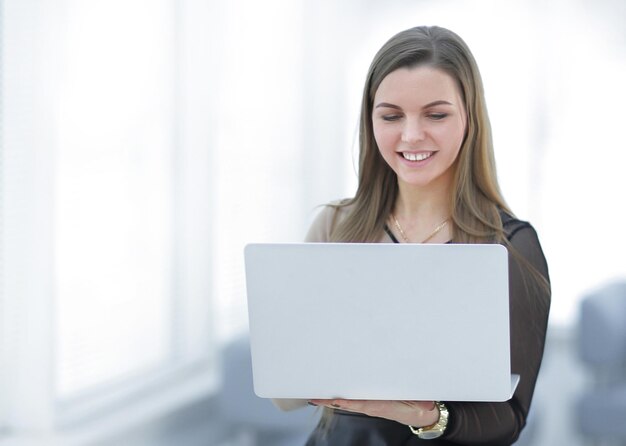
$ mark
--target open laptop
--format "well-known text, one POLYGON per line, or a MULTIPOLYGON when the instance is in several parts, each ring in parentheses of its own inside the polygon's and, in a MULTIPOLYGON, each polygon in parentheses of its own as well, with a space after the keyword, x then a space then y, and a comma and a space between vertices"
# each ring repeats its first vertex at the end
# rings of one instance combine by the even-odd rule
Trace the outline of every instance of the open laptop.
POLYGON ((466 401, 504 401, 511 398, 519 378, 510 371, 508 268, 507 249, 501 245, 427 244, 357 244, 300 243, 296 244, 251 244, 245 247, 246 280, 254 387, 257 396, 271 398, 327 398, 466 401))

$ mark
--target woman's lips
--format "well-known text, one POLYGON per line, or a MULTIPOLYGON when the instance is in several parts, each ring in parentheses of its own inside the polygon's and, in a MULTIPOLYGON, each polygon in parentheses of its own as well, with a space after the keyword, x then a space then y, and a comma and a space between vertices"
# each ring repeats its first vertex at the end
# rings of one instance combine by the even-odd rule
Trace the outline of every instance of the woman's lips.
POLYGON ((434 152, 430 151, 432 152, 422 152, 418 153, 404 152, 400 152, 403 157, 403 158, 409 161, 422 161, 431 157, 434 153, 434 152))
POLYGON ((424 165, 428 163, 433 159, 437 152, 435 151, 427 151, 425 152, 398 152, 398 155, 404 164, 410 166, 420 166, 424 165))

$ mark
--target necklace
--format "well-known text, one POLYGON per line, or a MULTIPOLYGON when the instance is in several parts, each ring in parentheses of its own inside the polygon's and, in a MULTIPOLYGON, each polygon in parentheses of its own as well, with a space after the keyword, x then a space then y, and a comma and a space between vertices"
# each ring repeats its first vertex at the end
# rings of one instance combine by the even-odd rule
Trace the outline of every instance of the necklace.
MULTIPOLYGON (((425 239, 419 243, 425 243, 431 239, 437 234, 446 226, 450 219, 451 218, 446 218, 443 222, 438 225, 425 239)), ((403 240, 407 243, 411 243, 409 239, 399 223, 399 222, 393 213, 390 214, 394 222, 395 226, 398 230, 403 240)))

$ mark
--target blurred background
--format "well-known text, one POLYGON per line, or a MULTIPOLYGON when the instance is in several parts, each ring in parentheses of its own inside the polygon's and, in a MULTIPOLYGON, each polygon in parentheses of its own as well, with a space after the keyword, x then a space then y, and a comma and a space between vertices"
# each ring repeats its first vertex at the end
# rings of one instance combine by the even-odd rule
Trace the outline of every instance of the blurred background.
MULTIPOLYGON (((482 73, 493 130, 500 184, 513 211, 536 226, 551 270, 553 300, 546 352, 525 444, 577 446, 590 443, 579 407, 589 393, 598 394, 597 370, 581 354, 581 302, 626 276, 626 233, 619 229, 626 215, 622 191, 626 190, 624 123, 626 64, 626 3, 620 0, 386 0, 284 0, 0 0, 0 445, 295 445, 316 422, 313 410, 286 419, 249 395, 245 347, 247 320, 242 254, 245 243, 301 241, 320 204, 354 194, 356 183, 356 137, 361 90, 369 63, 380 46, 396 32, 421 24, 449 27, 464 38, 474 53, 482 73)), ((610 414, 626 414, 626 397, 610 414)), ((618 431, 608 442, 625 441, 618 431)), ((626 364, 626 346, 617 364, 626 364)))

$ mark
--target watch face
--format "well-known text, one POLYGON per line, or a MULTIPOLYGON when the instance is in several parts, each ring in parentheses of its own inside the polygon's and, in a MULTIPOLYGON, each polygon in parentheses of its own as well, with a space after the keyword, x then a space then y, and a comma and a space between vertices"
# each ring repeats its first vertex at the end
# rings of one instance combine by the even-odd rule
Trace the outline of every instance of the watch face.
POLYGON ((439 437, 444 433, 440 430, 431 430, 427 431, 423 431, 417 436, 422 439, 428 439, 426 440, 434 439, 439 437))

